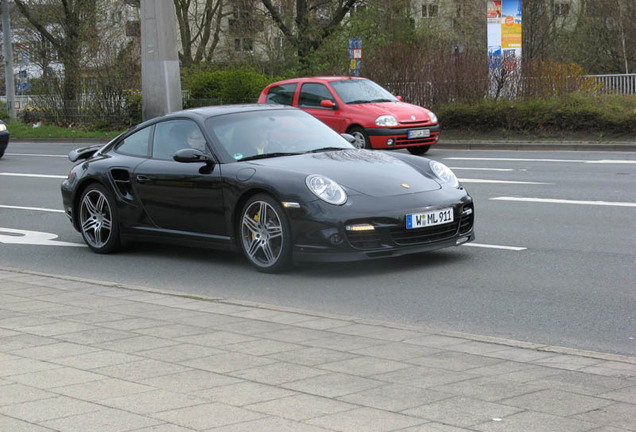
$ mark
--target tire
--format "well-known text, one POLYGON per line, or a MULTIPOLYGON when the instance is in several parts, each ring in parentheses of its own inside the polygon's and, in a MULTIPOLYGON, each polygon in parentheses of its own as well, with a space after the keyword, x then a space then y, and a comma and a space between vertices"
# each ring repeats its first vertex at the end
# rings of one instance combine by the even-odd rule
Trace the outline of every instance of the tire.
POLYGON ((287 218, 281 205, 268 195, 258 194, 248 200, 242 210, 239 225, 239 241, 244 254, 248 260, 259 272, 272 273, 280 272, 289 267, 291 262, 292 240, 287 218))
POLYGON ((93 184, 86 189, 81 196, 79 207, 79 221, 80 231, 85 242, 92 251, 103 254, 114 252, 120 248, 120 240, 118 215, 114 200, 111 193, 104 187, 99 184, 93 184))
POLYGON ((416 155, 422 155, 428 152, 430 148, 430 146, 417 146, 415 147, 408 147, 407 149, 411 154, 416 155))
POLYGON ((361 127, 356 126, 349 129, 347 133, 351 134, 356 139, 353 143, 354 146, 359 149, 371 149, 371 144, 368 135, 365 130, 361 127))

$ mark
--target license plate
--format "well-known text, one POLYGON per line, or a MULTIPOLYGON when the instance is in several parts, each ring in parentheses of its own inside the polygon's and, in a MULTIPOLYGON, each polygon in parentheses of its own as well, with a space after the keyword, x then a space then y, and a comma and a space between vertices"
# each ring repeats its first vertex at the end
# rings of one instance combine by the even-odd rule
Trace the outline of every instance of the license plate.
POLYGON ((410 214, 406 214, 406 229, 412 229, 433 226, 453 222, 454 220, 453 208, 446 208, 427 212, 410 214))
POLYGON ((408 133, 408 138, 411 139, 416 138, 429 137, 430 135, 430 130, 428 129, 417 129, 413 130, 409 130, 408 133))

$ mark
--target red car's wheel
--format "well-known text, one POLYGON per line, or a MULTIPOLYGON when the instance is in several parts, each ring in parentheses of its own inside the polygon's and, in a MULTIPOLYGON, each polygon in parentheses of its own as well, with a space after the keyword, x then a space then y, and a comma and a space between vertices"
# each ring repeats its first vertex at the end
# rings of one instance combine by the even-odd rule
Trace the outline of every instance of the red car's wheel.
POLYGON ((348 133, 352 135, 356 140, 352 143, 356 148, 363 149, 371 149, 371 144, 368 136, 366 132, 363 128, 355 126, 349 129, 348 133))
POLYGON ((411 154, 416 155, 422 155, 426 153, 430 148, 430 146, 417 146, 415 147, 408 147, 407 149, 411 154))

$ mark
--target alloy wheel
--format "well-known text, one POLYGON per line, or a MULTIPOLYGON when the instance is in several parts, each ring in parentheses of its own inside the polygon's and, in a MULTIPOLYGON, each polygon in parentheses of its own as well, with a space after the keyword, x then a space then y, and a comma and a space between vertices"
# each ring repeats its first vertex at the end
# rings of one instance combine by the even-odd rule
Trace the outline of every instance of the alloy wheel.
POLYGON ((113 230, 113 218, 111 209, 107 198, 101 191, 94 189, 86 193, 81 203, 80 212, 80 224, 82 233, 86 242, 94 249, 102 249, 107 245, 111 237, 113 230))
POLYGON ((268 202, 258 200, 253 202, 247 206, 243 213, 241 225, 241 235, 243 244, 243 248, 249 260, 254 264, 259 267, 265 268, 274 266, 280 258, 282 253, 285 239, 281 219, 276 211, 268 202))

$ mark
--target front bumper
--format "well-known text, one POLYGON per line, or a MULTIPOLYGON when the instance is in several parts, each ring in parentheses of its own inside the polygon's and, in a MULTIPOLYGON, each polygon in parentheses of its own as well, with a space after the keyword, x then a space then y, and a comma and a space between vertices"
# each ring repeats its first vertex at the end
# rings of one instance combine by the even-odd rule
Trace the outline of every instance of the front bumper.
POLYGON ((319 214, 323 216, 320 220, 310 220, 292 217, 291 221, 295 239, 293 253, 295 261, 319 261, 324 262, 355 261, 391 257, 423 252, 459 245, 474 240, 474 206, 471 198, 461 188, 454 193, 443 190, 409 195, 401 197, 387 197, 380 200, 369 197, 355 197, 357 211, 352 213, 352 208, 329 206, 321 202, 312 203, 316 208, 307 209, 306 214, 319 214), (406 214, 440 209, 453 207, 454 220, 450 223, 415 229, 406 229, 406 214), (370 231, 355 231, 347 230, 347 226, 360 224, 371 225, 374 229, 370 231), (393 210, 378 211, 377 206, 378 201, 382 201, 386 208, 393 210), (422 206, 412 206, 419 202, 422 206))
POLYGON ((395 148, 402 148, 433 145, 439 140, 440 128, 439 124, 431 125, 413 126, 405 128, 369 128, 365 129, 371 143, 372 148, 390 149, 395 148), (429 131, 429 137, 408 138, 409 131, 416 130, 422 130, 425 129, 429 131))

